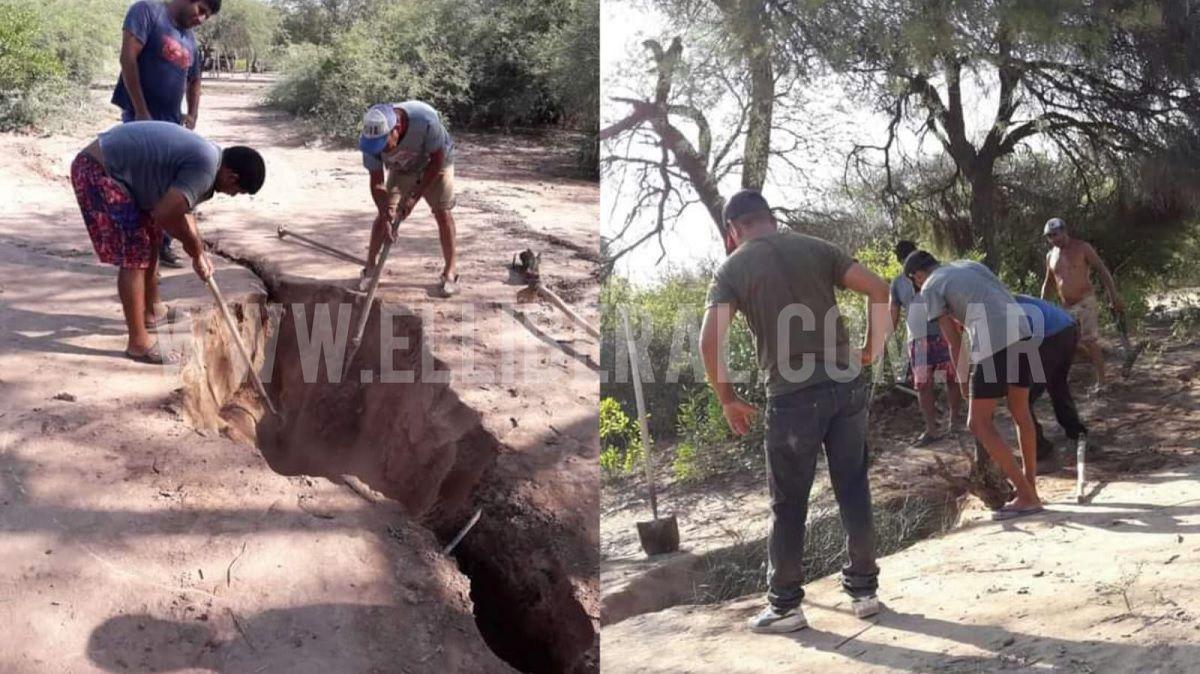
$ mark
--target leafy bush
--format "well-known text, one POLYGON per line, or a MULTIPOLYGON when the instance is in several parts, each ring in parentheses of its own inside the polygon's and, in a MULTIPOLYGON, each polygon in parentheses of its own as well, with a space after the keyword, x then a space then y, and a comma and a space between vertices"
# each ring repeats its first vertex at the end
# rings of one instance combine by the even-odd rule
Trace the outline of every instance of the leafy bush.
POLYGON ((87 95, 87 86, 106 69, 114 66, 118 55, 120 29, 125 3, 120 0, 48 0, 41 2, 26 0, 7 0, 0 4, 0 129, 7 130, 39 125, 51 119, 60 124, 69 122, 70 113, 80 108, 87 95))
MULTIPOLYGON (((459 126, 502 127, 566 122, 585 131, 598 125, 598 6, 594 0, 554 0, 542 3, 507 0, 498 2, 437 0, 429 3, 365 3, 359 12, 344 12, 347 26, 328 33, 303 30, 321 40, 322 48, 306 48, 284 62, 284 79, 272 91, 268 100, 278 107, 312 117, 326 133, 347 138, 353 135, 366 107, 373 103, 411 99, 426 100, 459 126)), ((297 15, 284 18, 284 25, 298 29, 297 15)))
POLYGON ((725 472, 730 468, 730 462, 743 463, 751 453, 757 458, 757 449, 761 435, 761 416, 756 424, 755 430, 748 437, 732 442, 733 437, 725 420, 719 400, 709 386, 698 390, 680 406, 677 419, 678 438, 673 465, 673 471, 677 479, 684 482, 700 482, 725 472))
POLYGON ((638 425, 633 419, 626 415, 619 402, 612 398, 602 398, 600 405, 599 423, 600 427, 601 453, 600 459, 601 467, 606 477, 617 477, 626 475, 634 471, 642 458, 642 445, 638 425))
POLYGON ((283 52, 281 58, 281 69, 287 74, 268 90, 267 95, 268 104, 291 114, 307 117, 314 115, 314 106, 320 94, 320 71, 323 63, 330 53, 330 48, 307 43, 289 45, 283 52))
POLYGON ((18 3, 0 5, 0 92, 25 91, 35 82, 44 78, 60 77, 65 75, 65 67, 56 58, 54 53, 46 43, 38 23, 38 16, 30 6, 18 3))
MULTIPOLYGON (((609 380, 601 384, 601 395, 615 397, 631 410, 635 395, 629 375, 626 337, 619 318, 619 308, 627 309, 635 340, 645 345, 640 361, 651 435, 660 439, 676 437, 678 411, 683 402, 698 391, 707 388, 699 352, 698 338, 711 270, 703 267, 699 270, 666 273, 653 287, 639 289, 619 277, 610 278, 601 288, 601 364, 609 374, 609 380)), ((745 322, 738 318, 731 327, 728 348, 732 370, 748 376, 747 383, 737 385, 739 392, 751 402, 761 402, 763 393, 757 382, 757 358, 752 337, 745 322)))

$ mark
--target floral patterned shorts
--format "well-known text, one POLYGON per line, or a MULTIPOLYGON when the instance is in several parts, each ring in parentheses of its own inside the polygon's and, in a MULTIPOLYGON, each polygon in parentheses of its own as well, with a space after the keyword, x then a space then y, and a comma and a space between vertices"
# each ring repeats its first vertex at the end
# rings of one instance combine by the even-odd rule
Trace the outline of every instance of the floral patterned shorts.
POLYGON ((90 239, 101 262, 129 269, 147 269, 157 260, 158 251, 162 238, 162 231, 154 226, 149 213, 139 210, 132 197, 122 185, 107 175, 101 163, 82 151, 71 164, 71 180, 90 239))

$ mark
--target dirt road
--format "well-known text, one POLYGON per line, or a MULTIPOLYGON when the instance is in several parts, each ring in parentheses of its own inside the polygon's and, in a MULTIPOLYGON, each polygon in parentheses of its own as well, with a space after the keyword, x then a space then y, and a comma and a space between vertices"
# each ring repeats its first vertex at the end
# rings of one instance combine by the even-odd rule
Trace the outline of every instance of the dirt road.
MULTIPOLYGON (((451 559, 423 518, 372 505, 344 486, 314 475, 279 475, 254 448, 212 432, 199 433, 168 404, 181 384, 177 376, 123 359, 124 330, 111 269, 96 264, 66 177, 74 153, 117 117, 97 93, 96 118, 73 132, 45 137, 0 135, 0 492, 0 671, 420 672, 537 670, 554 664, 595 671, 594 617, 598 615, 596 465, 596 343, 546 305, 511 305, 516 288, 504 267, 513 253, 528 246, 540 249, 548 282, 589 319, 596 320, 597 185, 563 176, 570 158, 532 140, 460 134, 457 160, 462 303, 433 298, 441 261, 433 219, 423 205, 405 225, 380 288, 384 300, 426 311, 425 336, 431 352, 457 372, 469 355, 476 369, 496 371, 514 343, 554 375, 479 386, 455 379, 449 386, 500 448, 487 473, 488 488, 514 503, 511 513, 488 510, 451 559), (512 547, 555 584, 555 597, 542 597, 543 586, 491 587, 503 582, 469 566, 476 547, 517 526, 512 547), (526 634, 518 627, 509 641, 496 633, 500 621, 527 628, 553 611, 569 611, 578 624, 568 644, 542 643, 552 660, 520 660, 526 634)), ((201 206, 201 234, 237 256, 267 258, 291 275, 336 284, 358 276, 355 265, 275 234, 279 224, 355 255, 364 255, 372 211, 357 153, 314 143, 292 119, 256 107, 261 85, 207 81, 198 131, 223 145, 248 144, 264 152, 268 181, 256 197, 217 198, 201 206)), ((184 310, 211 311, 205 291, 189 269, 164 272, 163 299, 184 310)), ((217 280, 231 299, 263 292, 261 281, 243 268, 218 259, 217 280)))
MULTIPOLYGON (((1161 327, 1144 335, 1152 344, 1131 377, 1104 398, 1085 400, 1082 409, 1096 447, 1089 461, 1088 503, 1074 502, 1074 464, 1067 455, 1062 470, 1038 479, 1048 514, 995 524, 973 498, 958 527, 881 560, 881 597, 888 609, 875 620, 854 619, 835 575, 806 585, 805 611, 811 628, 786 636, 757 636, 745 630, 744 622, 763 607, 761 594, 710 605, 680 605, 650 613, 657 597, 641 598, 641 614, 630 598, 620 597, 624 620, 603 627, 604 672, 750 672, 773 671, 868 672, 1192 672, 1200 655, 1200 587, 1195 582, 1200 566, 1200 346, 1161 327)), ((735 493, 737 524, 722 512, 717 525, 724 530, 753 529, 766 515, 742 508, 755 500, 735 493)), ((872 468, 880 494, 933 479, 896 479, 885 456, 872 468)), ((1048 433, 1062 445, 1061 433, 1048 413, 1048 433)), ((911 458, 913 451, 897 445, 884 451, 911 458)), ((653 586, 670 588, 674 577, 659 577, 653 586)), ((631 555, 616 539, 604 548, 631 555)), ((696 544, 702 553, 709 540, 701 537, 696 544)), ((1079 379, 1091 381, 1086 368, 1079 379)))

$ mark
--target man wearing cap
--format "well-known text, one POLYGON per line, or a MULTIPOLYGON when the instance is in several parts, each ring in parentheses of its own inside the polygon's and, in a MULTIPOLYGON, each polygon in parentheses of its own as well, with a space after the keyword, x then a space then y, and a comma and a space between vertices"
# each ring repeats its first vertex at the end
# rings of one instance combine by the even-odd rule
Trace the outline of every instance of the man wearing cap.
POLYGON ((1035 376, 1044 378, 1028 319, 1009 291, 987 267, 975 261, 963 260, 941 264, 930 252, 919 250, 905 258, 904 273, 919 290, 926 303, 929 317, 937 319, 942 333, 950 345, 951 357, 959 368, 958 379, 966 389, 968 380, 962 349, 962 329, 966 331, 970 342, 969 405, 968 428, 1016 488, 1017 498, 993 513, 993 518, 999 520, 1041 512, 1042 506, 1036 490, 1036 436, 1029 404, 1029 391, 1035 376), (1011 450, 996 427, 993 418, 997 404, 1003 397, 1017 427, 1024 472, 1015 462, 1011 450))
POLYGON ((373 271, 383 241, 394 242, 393 222, 406 218, 422 197, 429 205, 437 223, 444 262, 440 283, 442 294, 448 297, 457 293, 456 252, 456 226, 452 213, 455 204, 453 143, 436 110, 424 102, 407 101, 400 103, 374 105, 365 113, 360 143, 364 167, 369 171, 371 194, 378 211, 373 227, 368 252, 368 266, 362 271, 365 278, 373 271))
POLYGON ((77 155, 71 166, 71 180, 88 233, 100 261, 118 266, 118 290, 128 330, 125 356, 140 362, 162 364, 168 360, 148 332, 157 327, 159 300, 157 278, 157 246, 164 230, 177 237, 192 260, 195 272, 206 280, 212 272, 191 210, 217 192, 230 195, 258 193, 266 175, 262 157, 252 148, 237 146, 222 149, 181 125, 157 121, 126 123, 104 132, 77 155))
POLYGON ((1044 383, 1036 378, 1030 389, 1030 410, 1037 438, 1037 458, 1039 474, 1057 469, 1057 455, 1036 417, 1035 406, 1037 400, 1044 392, 1049 394, 1056 419, 1068 438, 1075 441, 1088 432, 1080 418, 1071 393, 1068 379, 1078 341, 1078 329, 1070 314, 1049 302, 1018 293, 1015 298, 1030 321, 1034 339, 1039 340, 1038 353, 1045 375, 1044 383))
MULTIPOLYGON (((222 0, 172 0, 166 3, 140 0, 129 7, 124 20, 120 60, 121 72, 110 102, 122 109, 122 121, 167 121, 194 129, 199 108, 201 88, 201 62, 193 30, 220 11, 222 0), (181 106, 186 94, 187 113, 181 116, 181 106)), ((159 252, 161 263, 180 268, 180 262, 170 247, 170 237, 165 235, 159 252)))
POLYGON ((881 355, 890 330, 887 283, 827 241, 789 231, 780 231, 765 199, 757 191, 743 190, 731 197, 723 213, 736 249, 713 274, 699 343, 708 379, 721 403, 726 421, 735 434, 746 435, 758 411, 736 395, 721 353, 735 311, 742 313, 755 337, 759 366, 767 391, 765 446, 772 515, 768 544, 768 606, 748 623, 751 631, 776 633, 795 631, 808 625, 800 606, 804 593, 803 552, 808 503, 819 453, 823 446, 847 539, 849 563, 842 570, 842 588, 851 596, 854 613, 863 618, 879 612, 878 571, 868 478, 866 441, 869 389, 859 371, 881 355), (839 286, 869 297, 870 310, 865 344, 860 354, 852 349, 834 295, 839 286))
POLYGON ((1062 304, 1075 319, 1079 327, 1080 345, 1096 368, 1097 381, 1092 393, 1102 393, 1107 383, 1103 353, 1099 340, 1099 305, 1091 278, 1091 271, 1096 270, 1107 293, 1113 313, 1124 314, 1124 305, 1116 290, 1115 282, 1107 267, 1090 244, 1070 236, 1063 219, 1052 218, 1044 225, 1044 235, 1053 247, 1046 255, 1046 275, 1041 291, 1041 298, 1046 300, 1053 286, 1057 287, 1062 304))
MULTIPOLYGON (((955 431, 960 418, 961 397, 947 343, 942 336, 936 319, 929 319, 925 304, 909 279, 902 274, 892 280, 890 288, 890 310, 893 329, 898 325, 900 311, 904 311, 907 330, 908 355, 925 429, 913 444, 919 447, 928 445, 940 438, 936 416, 934 378, 939 372, 946 383, 951 432, 955 431)), ((901 263, 918 248, 912 241, 902 240, 895 245, 894 252, 901 263)))

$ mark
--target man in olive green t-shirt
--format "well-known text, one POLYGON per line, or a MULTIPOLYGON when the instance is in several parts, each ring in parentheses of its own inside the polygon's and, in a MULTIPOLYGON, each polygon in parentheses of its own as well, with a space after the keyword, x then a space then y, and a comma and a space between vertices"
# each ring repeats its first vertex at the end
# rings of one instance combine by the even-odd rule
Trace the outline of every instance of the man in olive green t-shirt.
POLYGON ((757 410, 737 397, 720 354, 734 312, 743 313, 756 340, 759 365, 768 395, 765 442, 772 514, 768 545, 768 607, 749 621, 749 628, 758 632, 790 632, 807 626, 800 604, 803 597, 803 550, 808 503, 819 451, 824 447, 847 538, 849 562, 843 569, 843 588, 852 598, 853 612, 863 618, 881 610, 876 596, 878 571, 867 469, 866 445, 868 389, 859 370, 880 356, 891 328, 887 283, 835 246, 820 239, 779 229, 764 198, 756 191, 744 190, 731 197, 723 214, 737 248, 714 274, 701 333, 701 349, 709 381, 720 400, 726 419, 734 433, 745 435, 757 410), (836 302, 835 287, 846 288, 870 298, 866 343, 860 353, 853 352, 836 302))

